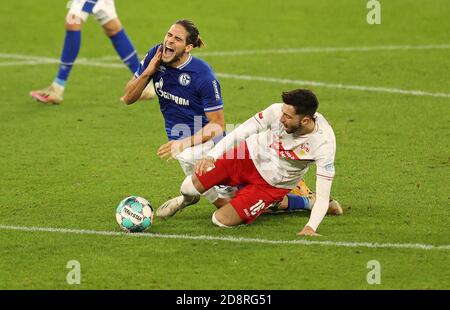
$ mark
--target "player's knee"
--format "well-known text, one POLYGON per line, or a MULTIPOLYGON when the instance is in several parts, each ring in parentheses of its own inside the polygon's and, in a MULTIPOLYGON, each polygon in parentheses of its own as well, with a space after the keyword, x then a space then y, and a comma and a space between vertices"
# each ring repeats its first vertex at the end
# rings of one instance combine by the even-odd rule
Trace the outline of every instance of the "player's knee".
POLYGON ((220 214, 217 211, 212 214, 212 223, 217 226, 223 228, 232 228, 232 226, 227 225, 221 222, 224 220, 222 219, 219 220, 218 217, 220 218, 220 214))
POLYGON ((226 205, 215 211, 212 217, 212 220, 214 224, 220 227, 230 227, 237 226, 243 224, 243 221, 233 206, 229 203, 226 204, 226 205))
POLYGON ((83 22, 82 18, 73 14, 68 14, 66 17, 65 29, 71 31, 77 31, 81 30, 83 22))
POLYGON ((104 28, 104 32, 108 37, 112 37, 118 33, 119 33, 121 29, 109 28, 104 28))
POLYGON ((117 19, 113 19, 102 26, 106 35, 109 37, 111 37, 115 35, 122 30, 122 27, 120 21, 117 19))
POLYGON ((183 195, 191 196, 195 196, 200 194, 199 190, 196 187, 193 182, 192 177, 193 176, 187 176, 181 185, 180 190, 183 195))

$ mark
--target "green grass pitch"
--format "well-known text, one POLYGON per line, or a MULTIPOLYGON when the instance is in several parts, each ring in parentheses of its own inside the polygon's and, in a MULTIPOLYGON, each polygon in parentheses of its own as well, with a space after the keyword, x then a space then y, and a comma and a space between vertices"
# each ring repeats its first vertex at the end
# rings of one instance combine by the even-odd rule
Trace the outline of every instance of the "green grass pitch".
MULTIPOLYGON (((307 241, 331 242, 327 244, 264 243, 168 238, 137 238, 125 235, 105 235, 13 230, 7 226, 33 227, 120 232, 114 216, 116 204, 127 195, 139 195, 149 199, 155 207, 177 194, 183 175, 177 162, 166 163, 156 156, 156 149, 166 141, 162 119, 157 102, 143 102, 130 106, 121 105, 119 98, 130 75, 125 67, 111 67, 120 64, 110 43, 92 17, 84 25, 79 65, 74 65, 62 106, 45 106, 32 101, 28 94, 30 90, 47 86, 57 73, 57 63, 44 63, 42 57, 58 59, 64 36, 65 0, 25 1, 2 0, 0 4, 0 27, 2 34, 0 51, 0 289, 450 289, 450 55, 448 0, 415 1, 411 0, 382 1, 380 26, 366 23, 367 8, 365 0, 315 1, 286 0, 282 1, 241 0, 193 1, 115 1, 119 15, 141 58, 152 45, 161 41, 171 22, 181 18, 191 18, 198 26, 209 48, 194 53, 209 62, 221 80, 227 124, 239 123, 273 102, 279 102, 281 92, 301 86, 314 89, 320 101, 319 109, 333 125, 337 139, 336 176, 331 194, 343 204, 345 215, 338 217, 326 217, 319 229, 323 237, 307 241), (81 263, 81 285, 68 285, 66 263, 75 259, 81 263), (381 285, 367 283, 367 262, 377 259, 381 266, 381 285), (398 244, 432 245, 431 250, 413 246, 402 248, 398 244), (385 248, 364 246, 356 242, 394 246, 385 248), (211 52, 251 51, 217 56, 211 52), (391 49, 360 49, 380 46, 397 46, 391 49), (104 67, 92 66, 93 62, 105 63, 104 67), (313 51, 287 49, 319 48, 313 51), (299 80, 321 82, 301 84, 299 80), (323 50, 327 47, 351 49, 323 50), (354 244, 348 248, 338 242, 354 244)), ((250 226, 227 230, 214 227, 210 219, 214 208, 203 200, 167 221, 157 220, 148 233, 289 241, 302 239, 294 235, 308 221, 307 213, 262 216, 250 226)), ((314 171, 308 174, 307 183, 314 187, 314 171)))

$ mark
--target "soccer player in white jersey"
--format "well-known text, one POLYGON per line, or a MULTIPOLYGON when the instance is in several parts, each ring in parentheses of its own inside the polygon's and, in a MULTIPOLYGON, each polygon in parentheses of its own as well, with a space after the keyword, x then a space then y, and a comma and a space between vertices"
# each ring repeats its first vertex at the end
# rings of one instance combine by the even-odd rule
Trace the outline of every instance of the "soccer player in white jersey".
MULTIPOLYGON (((69 12, 66 16, 65 30, 66 29, 64 44, 61 56, 61 61, 57 75, 52 84, 47 88, 40 90, 31 91, 30 96, 36 100, 48 104, 62 104, 64 91, 70 72, 77 57, 81 46, 81 29, 83 24, 91 13, 100 24, 105 33, 110 39, 116 51, 122 60, 132 73, 136 71, 139 65, 139 60, 137 54, 133 45, 122 26, 116 12, 114 0, 73 0, 68 3, 69 12)), ((148 88, 141 99, 150 98, 154 97, 154 91, 150 88, 148 88)))
POLYGON ((328 210, 332 181, 335 174, 334 162, 336 149, 335 135, 327 120, 317 111, 318 101, 312 91, 301 89, 282 93, 283 103, 273 104, 245 122, 225 137, 208 153, 206 157, 197 163, 195 173, 185 179, 180 188, 182 194, 187 197, 195 196, 219 184, 241 187, 232 199, 225 202, 212 216, 212 222, 219 227, 230 227, 242 224, 249 224, 265 210, 285 197, 297 184, 301 180, 311 164, 315 163, 317 167, 316 178, 316 200, 308 222, 297 235, 318 236, 317 229, 328 210))

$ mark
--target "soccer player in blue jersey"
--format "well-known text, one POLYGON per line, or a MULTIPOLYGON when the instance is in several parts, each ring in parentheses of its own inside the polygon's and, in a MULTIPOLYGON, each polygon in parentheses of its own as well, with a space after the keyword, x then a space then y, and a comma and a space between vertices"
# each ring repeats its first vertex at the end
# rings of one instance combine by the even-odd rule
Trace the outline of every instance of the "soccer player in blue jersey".
MULTIPOLYGON (((222 137, 225 126, 223 107, 220 85, 210 65, 204 61, 191 55, 192 48, 205 46, 196 27, 190 20, 179 20, 171 26, 165 36, 163 43, 151 48, 137 70, 134 77, 126 86, 123 101, 128 104, 132 104, 139 99, 143 91, 152 79, 160 105, 160 109, 164 117, 166 131, 169 141, 158 149, 158 155, 163 158, 176 158, 179 162, 186 175, 192 174, 195 163, 214 146, 214 140, 222 137)), ((205 197, 212 202, 216 201, 222 195, 227 195, 229 188, 213 188, 205 193, 205 197)), ((186 202, 183 196, 179 196, 169 201, 171 206, 175 205, 181 207, 195 203, 199 200, 199 196, 186 202)), ((159 208, 157 212, 158 216, 164 217, 172 215, 163 212, 164 208, 159 208)))
MULTIPOLYGON (((219 82, 209 64, 202 60, 192 56, 190 53, 193 49, 204 45, 196 26, 190 20, 179 20, 171 26, 166 34, 163 42, 151 48, 141 63, 133 79, 125 86, 125 95, 121 98, 126 104, 131 104, 137 101, 148 84, 153 81, 165 122, 166 131, 169 141, 158 149, 158 155, 163 158, 172 157, 177 159, 186 175, 192 175, 196 162, 203 158, 213 147, 216 141, 223 136, 225 125, 223 109, 223 104, 219 82)), ((315 198, 302 180, 293 193, 289 194, 277 207, 277 211, 288 211, 302 209, 311 209, 315 198)), ((168 217, 185 207, 198 202, 200 196, 193 196, 189 197, 181 195, 166 202, 159 207, 156 214, 160 217, 168 217)), ((217 186, 212 188, 203 194, 208 200, 218 207, 223 206, 234 194, 237 188, 217 186)))
MULTIPOLYGON (((127 67, 128 67, 133 74, 139 66, 139 60, 134 47, 122 26, 116 12, 114 0, 73 0, 68 3, 69 11, 66 17, 66 22, 65 27, 66 31, 59 69, 56 77, 50 86, 41 90, 31 91, 30 94, 35 100, 49 104, 58 104, 62 103, 65 86, 73 65, 78 55, 81 44, 81 29, 83 24, 91 13, 100 24, 104 30, 105 34, 109 37, 116 51, 127 67)), ((151 90, 147 89, 143 96, 151 97, 151 90)))

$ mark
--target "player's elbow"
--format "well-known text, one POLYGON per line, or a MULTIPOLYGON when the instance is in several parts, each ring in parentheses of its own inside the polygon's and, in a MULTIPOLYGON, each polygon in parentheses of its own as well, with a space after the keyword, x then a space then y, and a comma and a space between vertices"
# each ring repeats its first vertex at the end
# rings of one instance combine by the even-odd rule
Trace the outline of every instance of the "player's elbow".
POLYGON ((223 133, 225 130, 225 122, 224 118, 220 118, 212 121, 210 123, 215 132, 219 134, 223 133))
POLYGON ((128 82, 125 87, 124 92, 124 96, 121 97, 121 101, 128 105, 132 104, 138 100, 139 98, 140 97, 136 94, 135 93, 134 88, 135 88, 134 84, 136 79, 134 78, 128 82))
POLYGON ((222 131, 223 133, 225 130, 225 121, 223 118, 221 121, 216 124, 220 127, 220 128, 222 131))
POLYGON ((211 137, 215 137, 220 136, 224 133, 225 129, 225 124, 223 124, 215 122, 210 122, 209 127, 209 133, 208 133, 211 137))
POLYGON ((223 110, 220 110, 218 111, 206 113, 209 123, 208 125, 220 134, 224 131, 225 131, 225 120, 223 110))
POLYGON ((126 94, 121 98, 123 102, 127 105, 130 105, 136 102, 138 100, 134 98, 128 94, 126 94))
POLYGON ((139 96, 134 93, 130 87, 126 87, 125 89, 125 93, 123 97, 121 99, 125 104, 130 105, 137 101, 139 98, 139 96))

